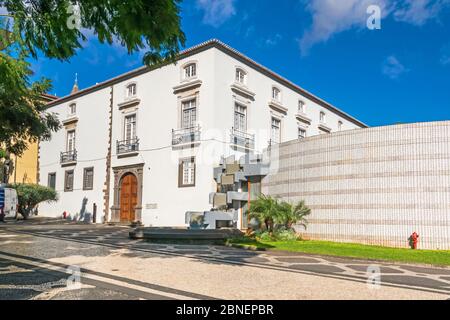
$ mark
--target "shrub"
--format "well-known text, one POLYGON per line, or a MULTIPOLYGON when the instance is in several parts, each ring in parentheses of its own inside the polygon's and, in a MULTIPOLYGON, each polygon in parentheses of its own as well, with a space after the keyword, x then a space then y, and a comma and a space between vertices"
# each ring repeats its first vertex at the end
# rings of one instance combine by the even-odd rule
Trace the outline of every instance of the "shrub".
POLYGON ((281 228, 271 233, 267 231, 259 231, 255 232, 254 236, 259 240, 266 241, 294 241, 299 240, 299 237, 293 229, 287 229, 281 228))
POLYGON ((292 230, 294 225, 301 225, 306 229, 308 222, 305 217, 311 214, 311 210, 306 206, 304 201, 301 201, 295 205, 288 202, 277 199, 270 196, 261 195, 257 200, 250 203, 248 214, 251 219, 255 219, 259 225, 259 229, 263 229, 271 233, 282 228, 285 230, 292 230))
POLYGON ((27 219, 32 211, 36 208, 39 203, 46 202, 54 202, 58 199, 56 191, 50 188, 34 184, 13 184, 8 187, 15 189, 17 191, 19 206, 18 210, 21 215, 26 219, 27 219))

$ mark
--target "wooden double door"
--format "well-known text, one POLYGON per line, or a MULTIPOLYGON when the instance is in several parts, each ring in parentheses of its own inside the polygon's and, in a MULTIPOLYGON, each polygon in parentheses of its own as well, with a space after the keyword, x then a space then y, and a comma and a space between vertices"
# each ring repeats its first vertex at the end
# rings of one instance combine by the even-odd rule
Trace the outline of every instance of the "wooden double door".
POLYGON ((123 177, 121 181, 120 198, 120 222, 135 222, 135 209, 137 205, 138 193, 138 185, 136 176, 132 174, 128 174, 123 177))

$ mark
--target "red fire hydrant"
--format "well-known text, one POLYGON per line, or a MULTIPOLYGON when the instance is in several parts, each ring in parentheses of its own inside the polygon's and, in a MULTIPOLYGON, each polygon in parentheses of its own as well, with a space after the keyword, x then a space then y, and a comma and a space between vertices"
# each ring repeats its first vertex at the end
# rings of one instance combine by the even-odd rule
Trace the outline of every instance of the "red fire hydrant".
POLYGON ((411 246, 413 250, 417 250, 418 245, 419 235, 417 232, 414 232, 410 237, 411 246))
POLYGON ((63 219, 66 219, 67 217, 67 213, 65 210, 63 213, 63 219))

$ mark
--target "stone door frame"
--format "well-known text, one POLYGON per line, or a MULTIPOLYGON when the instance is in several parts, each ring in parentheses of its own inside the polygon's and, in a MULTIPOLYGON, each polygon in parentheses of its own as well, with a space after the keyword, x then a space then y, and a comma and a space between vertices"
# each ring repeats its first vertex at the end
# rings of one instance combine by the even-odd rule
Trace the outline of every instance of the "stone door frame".
POLYGON ((137 204, 135 208, 135 222, 142 222, 142 201, 143 179, 143 174, 144 164, 139 164, 135 165, 131 165, 116 167, 112 168, 114 174, 113 205, 111 208, 111 223, 120 223, 120 200, 121 184, 122 178, 128 174, 132 174, 136 177, 137 181, 137 204))

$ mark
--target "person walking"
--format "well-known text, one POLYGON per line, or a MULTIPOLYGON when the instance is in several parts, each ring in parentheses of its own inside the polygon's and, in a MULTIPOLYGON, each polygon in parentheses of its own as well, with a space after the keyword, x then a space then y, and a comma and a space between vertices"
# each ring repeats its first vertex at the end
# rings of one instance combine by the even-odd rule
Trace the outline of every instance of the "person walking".
POLYGON ((2 223, 6 223, 5 219, 4 208, 2 205, 0 208, 0 222, 2 223))

